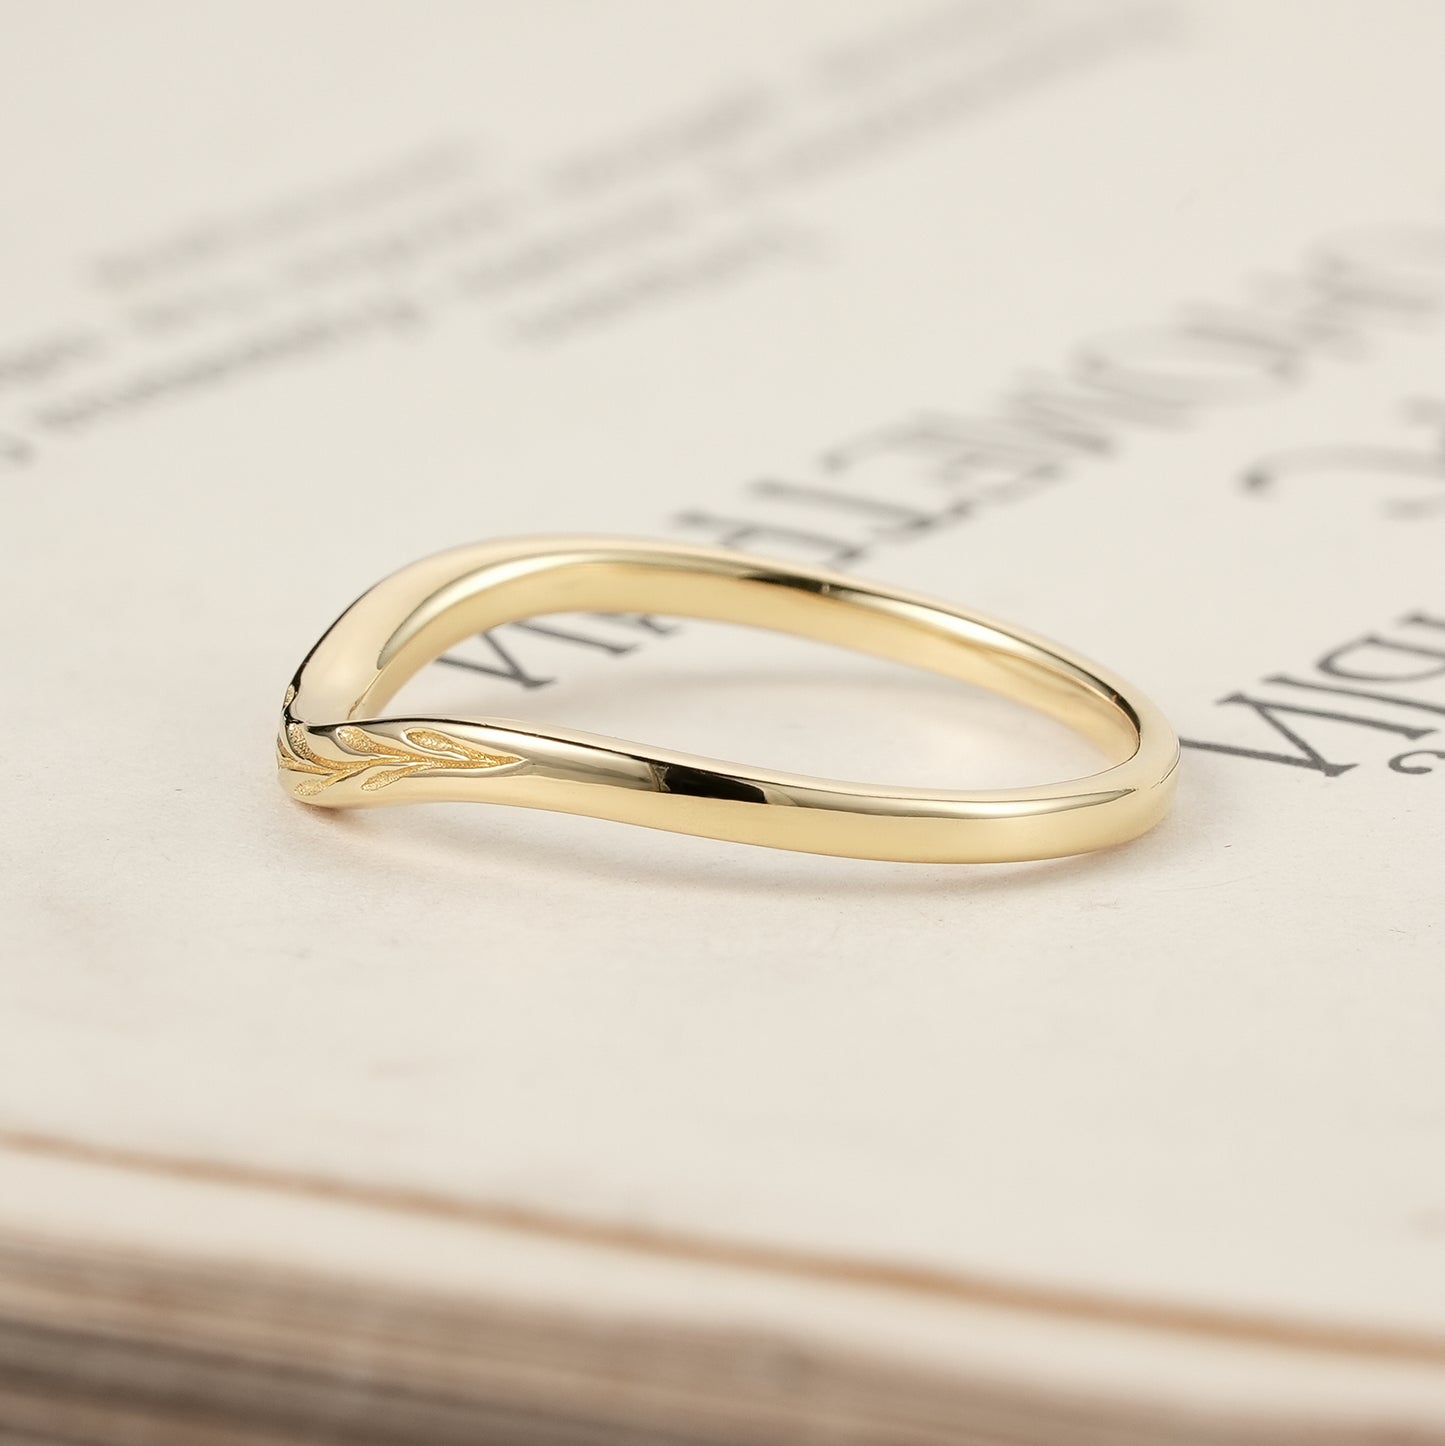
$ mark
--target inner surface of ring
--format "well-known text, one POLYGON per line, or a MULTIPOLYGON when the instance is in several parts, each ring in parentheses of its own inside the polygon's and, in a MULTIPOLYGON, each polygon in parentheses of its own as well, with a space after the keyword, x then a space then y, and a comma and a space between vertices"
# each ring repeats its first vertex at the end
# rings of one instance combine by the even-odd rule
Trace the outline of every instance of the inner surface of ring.
POLYGON ((906 596, 889 595, 860 580, 799 572, 699 550, 625 555, 625 544, 614 554, 604 549, 500 556, 486 547, 443 553, 383 581, 357 603, 307 660, 305 698, 297 697, 297 714, 310 722, 375 714, 420 667, 468 636, 541 614, 569 611, 637 611, 714 620, 780 631, 909 664, 997 691, 1056 718, 1098 745, 1115 762, 1127 761, 1139 748, 1139 722, 1132 709, 1108 683, 1052 652, 1045 645, 906 596))

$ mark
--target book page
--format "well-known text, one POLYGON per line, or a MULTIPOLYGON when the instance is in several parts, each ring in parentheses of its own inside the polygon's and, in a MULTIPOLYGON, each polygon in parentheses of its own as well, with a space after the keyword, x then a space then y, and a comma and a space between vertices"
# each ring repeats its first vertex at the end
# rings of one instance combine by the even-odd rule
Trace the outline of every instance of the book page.
MULTIPOLYGON (((0 79, 5 105, 0 417, 10 701, 0 1053, 0 1228, 104 1244, 109 1186, 80 1189, 64 1171, 117 1171, 445 1213, 476 1228, 852 1281, 943 1301, 1084 1302, 1107 1318, 1306 1340, 1439 1371, 1445 1356, 1445 1019, 1441 891, 1445 716, 1445 102, 1438 82, 1445 13, 1428 3, 661 4, 588 6, 142 6, 89 14, 11 6, 0 79), (1040 865, 908 866, 788 854, 532 811, 442 806, 323 816, 276 788, 271 750, 283 687, 313 641, 352 597, 412 559, 473 539, 560 531, 726 544, 915 588, 1060 640, 1145 688, 1187 744, 1172 816, 1133 845, 1040 865)), ((469 640, 409 683, 394 710, 558 722, 755 765, 896 785, 999 786, 1077 776, 1100 766, 1088 744, 1007 701, 890 664, 754 631, 665 617, 556 615, 469 640)), ((267 1230, 276 1260, 324 1255, 316 1226, 267 1230)), ((708 1317, 708 1286, 668 1306, 708 1317)))

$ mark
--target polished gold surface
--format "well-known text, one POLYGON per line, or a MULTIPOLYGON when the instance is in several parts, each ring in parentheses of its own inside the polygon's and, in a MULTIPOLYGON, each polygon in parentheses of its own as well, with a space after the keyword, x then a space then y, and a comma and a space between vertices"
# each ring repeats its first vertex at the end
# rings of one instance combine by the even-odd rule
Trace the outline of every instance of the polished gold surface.
POLYGON ((1163 818, 1171 801, 1180 748, 1169 724, 1147 699, 1117 678, 1055 644, 935 599, 836 573, 734 551, 628 538, 567 536, 511 539, 460 547, 416 562, 378 583, 342 614, 306 657, 285 695, 278 744, 279 781, 295 798, 320 807, 350 807, 425 801, 485 801, 583 814, 679 832, 824 854, 909 861, 990 862, 1045 858, 1084 852, 1135 837, 1163 818), (995 690, 1061 720, 1102 748, 1114 765, 1090 777, 1031 787, 970 791, 876 786, 756 769, 582 732, 505 719, 381 718, 386 703, 415 671, 463 639, 512 620, 571 611, 626 611, 714 619, 787 632, 915 665, 995 690))

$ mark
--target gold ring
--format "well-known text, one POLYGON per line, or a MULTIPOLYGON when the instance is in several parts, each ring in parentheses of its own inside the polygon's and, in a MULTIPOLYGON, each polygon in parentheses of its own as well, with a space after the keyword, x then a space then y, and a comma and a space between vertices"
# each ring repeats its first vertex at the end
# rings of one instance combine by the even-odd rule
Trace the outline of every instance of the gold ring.
POLYGON ((279 781, 293 797, 315 806, 350 807, 426 801, 483 801, 576 813, 688 834, 822 854, 905 861, 1002 862, 1072 855, 1127 840, 1151 828, 1169 809, 1179 755, 1177 736, 1157 708, 1123 681, 1053 643, 934 599, 832 572, 723 549, 623 538, 566 536, 512 539, 464 546, 423 559, 384 579, 349 607, 310 651, 285 694, 278 746, 279 781), (387 702, 418 669, 468 636, 543 613, 632 611, 711 619, 781 631, 901 661, 992 689, 1059 719, 1103 749, 1113 765, 1091 776, 1048 785, 972 791, 877 786, 755 769, 582 732, 505 719, 468 720, 378 716, 387 702))

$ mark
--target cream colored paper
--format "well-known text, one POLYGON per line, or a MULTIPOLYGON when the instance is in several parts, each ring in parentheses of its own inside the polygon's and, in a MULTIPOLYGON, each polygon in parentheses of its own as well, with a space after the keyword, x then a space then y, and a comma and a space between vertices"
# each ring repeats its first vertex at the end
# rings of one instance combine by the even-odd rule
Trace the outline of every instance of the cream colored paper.
MULTIPOLYGON (((0 469, 6 492, 6 961, 0 968, 0 1233, 74 1250, 125 1248, 355 1271, 328 1243, 327 1200, 390 1231, 401 1285, 476 1229, 468 1296, 707 1326, 723 1316, 815 1346, 835 1328, 859 1354, 1063 1392, 1113 1328, 1156 1333, 1179 1367, 1154 1376, 1143 1345, 1099 1368, 1113 1392, 1189 1400, 1191 1376, 1298 1415, 1336 1389, 1363 1414, 1445 1423, 1445 1000, 1440 783, 1445 776, 1445 189, 1440 8, 1425 4, 333 6, 9 10, 6 23, 0 469), (642 533, 740 543, 930 590, 1068 642, 1146 687, 1192 744, 1176 815, 1143 842, 1097 857, 1012 868, 911 867, 798 857, 566 818, 460 807, 324 818, 290 804, 272 782, 270 741, 285 679, 332 615, 391 567, 467 538, 549 530, 642 533), (187 1239, 173 1190, 239 1190, 229 1233, 187 1239), (964 1318, 1003 1303, 1042 1335, 1009 1353, 964 1318), (597 1291, 569 1290, 557 1240, 597 1256, 597 1291), (702 1274, 664 1300, 635 1283, 690 1261, 702 1274), (834 1316, 818 1302, 833 1278, 868 1302, 834 1316), (1283 1341, 1309 1369, 1254 1367, 1283 1341)), ((509 627, 410 684, 402 704, 566 721, 729 758, 888 782, 1017 781, 1088 770, 1086 748, 1007 704, 863 660, 704 624, 555 618, 570 639, 509 627)))

